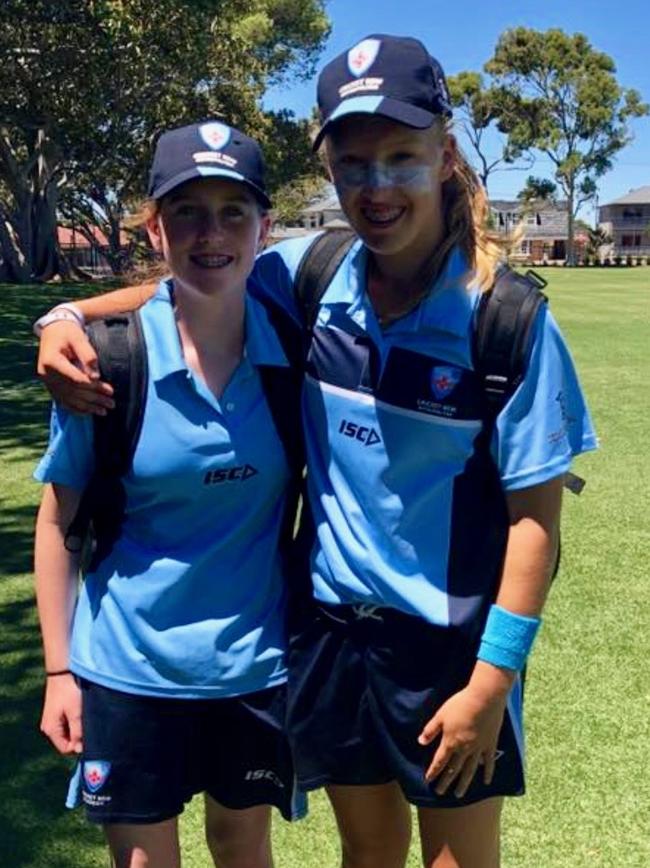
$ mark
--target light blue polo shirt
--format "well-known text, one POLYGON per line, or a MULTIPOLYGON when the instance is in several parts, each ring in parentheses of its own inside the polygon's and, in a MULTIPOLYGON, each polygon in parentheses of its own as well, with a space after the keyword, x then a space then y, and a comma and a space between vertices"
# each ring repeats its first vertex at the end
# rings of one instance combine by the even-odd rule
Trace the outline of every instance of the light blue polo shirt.
MULTIPOLYGON (((262 304, 249 296, 246 303, 245 354, 219 400, 185 364, 170 299, 169 284, 163 281, 154 297, 140 310, 150 370, 142 430, 131 470, 125 478, 126 512, 122 533, 110 554, 82 583, 74 618, 70 666, 76 674, 113 689, 140 694, 194 698, 228 697, 270 687, 286 680, 283 655, 285 648, 285 587, 277 548, 289 470, 261 385, 257 366, 288 364, 262 304)), ((93 471, 92 420, 54 409, 50 444, 34 475, 38 480, 83 489, 93 471)))
MULTIPOLYGON (((486 599, 493 595, 500 568, 490 536, 498 533, 494 495, 489 476, 496 466, 502 489, 508 491, 540 484, 569 470, 573 456, 596 447, 595 435, 569 352, 549 309, 542 309, 536 322, 532 354, 524 380, 499 416, 488 451, 479 455, 477 438, 483 426, 481 385, 472 365, 472 332, 479 294, 466 290, 466 265, 460 251, 454 251, 427 298, 416 309, 382 330, 365 291, 366 253, 358 242, 349 252, 324 295, 318 313, 307 366, 304 408, 310 492, 318 539, 311 567, 316 598, 328 603, 364 603, 391 606, 438 624, 463 626, 485 609, 486 599)), ((300 259, 311 238, 281 243, 262 257, 257 267, 273 291, 289 297, 300 259)))

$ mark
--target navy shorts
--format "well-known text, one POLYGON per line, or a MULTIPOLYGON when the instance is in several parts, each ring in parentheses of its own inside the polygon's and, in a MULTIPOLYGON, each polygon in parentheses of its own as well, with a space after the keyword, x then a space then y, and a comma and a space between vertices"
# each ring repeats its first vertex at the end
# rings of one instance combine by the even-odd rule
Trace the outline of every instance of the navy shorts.
POLYGON ((78 769, 78 793, 69 793, 68 804, 83 803, 89 820, 99 823, 155 823, 177 816, 194 794, 205 792, 222 805, 236 810, 259 805, 274 805, 286 819, 296 819, 304 814, 305 798, 297 790, 293 764, 284 726, 286 710, 286 685, 232 698, 202 700, 152 697, 123 693, 81 679, 82 699, 83 749, 78 769))
POLYGON ((480 769, 464 797, 456 798, 451 791, 442 797, 435 793, 436 781, 429 783, 423 778, 436 746, 419 746, 417 738, 424 725, 444 701, 467 684, 476 660, 476 650, 458 630, 437 627, 421 619, 387 608, 366 605, 334 606, 316 603, 313 615, 291 640, 289 658, 288 728, 300 787, 309 790, 326 785, 374 785, 397 781, 409 803, 424 807, 458 807, 499 795, 524 794, 521 689, 518 681, 510 694, 498 745, 497 760, 492 784, 485 786, 480 769))

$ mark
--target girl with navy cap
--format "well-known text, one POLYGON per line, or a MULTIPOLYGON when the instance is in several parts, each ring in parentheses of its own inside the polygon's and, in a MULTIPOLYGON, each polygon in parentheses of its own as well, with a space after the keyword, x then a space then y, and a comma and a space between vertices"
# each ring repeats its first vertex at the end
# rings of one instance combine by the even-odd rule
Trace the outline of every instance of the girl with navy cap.
MULTIPOLYGON (((499 830, 503 797, 524 793, 521 673, 536 632, 556 555, 562 483, 573 456, 595 447, 595 437, 570 356, 549 310, 539 309, 525 377, 491 427, 481 413, 483 390, 472 362, 473 320, 481 293, 490 288, 504 254, 499 239, 487 230, 488 203, 478 178, 459 151, 450 128, 451 108, 443 70, 418 40, 373 34, 328 64, 319 77, 318 98, 322 124, 315 146, 323 146, 344 213, 359 237, 343 259, 318 302, 309 336, 303 409, 311 506, 317 534, 311 561, 314 600, 289 646, 289 728, 300 784, 307 789, 325 786, 337 817, 345 868, 398 868, 405 863, 411 835, 409 803, 417 808, 423 864, 437 868, 493 868, 499 864, 499 830)), ((299 316, 293 286, 311 238, 286 241, 262 254, 254 272, 267 291, 299 316)), ((61 349, 88 361, 78 328, 52 327, 41 365, 64 372, 61 349)), ((104 405, 104 387, 91 385, 88 374, 71 373, 87 384, 72 398, 84 409, 104 405)))
MULTIPOLYGON (((37 598, 45 651, 46 687, 41 728, 61 753, 79 756, 68 803, 83 802, 89 819, 103 826, 116 868, 173 868, 180 865, 177 818, 194 794, 205 793, 206 838, 216 865, 270 868, 270 805, 290 819, 301 814, 290 753, 284 733, 286 572, 281 534, 292 464, 276 428, 265 387, 271 371, 288 370, 288 360, 270 321, 271 309, 246 292, 249 275, 270 226, 261 152, 255 141, 215 120, 168 131, 158 140, 143 218, 153 248, 162 255, 169 273, 139 312, 148 372, 141 426, 131 468, 123 479, 125 510, 118 538, 101 559, 92 563, 77 594, 78 557, 66 548, 66 533, 94 469, 93 428, 91 419, 54 408, 49 448, 35 474, 46 485, 37 522, 35 567, 37 598)), ((284 412, 298 416, 298 388, 286 391, 284 412)))

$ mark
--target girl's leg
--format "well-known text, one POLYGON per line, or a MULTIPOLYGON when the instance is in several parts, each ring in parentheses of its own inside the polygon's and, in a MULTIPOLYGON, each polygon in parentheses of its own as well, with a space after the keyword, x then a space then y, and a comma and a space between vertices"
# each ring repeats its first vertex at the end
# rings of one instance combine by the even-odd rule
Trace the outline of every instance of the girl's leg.
POLYGON ((180 868, 180 854, 178 836, 177 817, 163 822, 151 824, 105 824, 104 830, 111 853, 114 868, 180 868))
POLYGON ((500 868, 500 819, 503 802, 503 798, 492 798, 463 807, 453 808, 418 808, 418 814, 423 864, 427 868, 500 868))
POLYGON ((342 868, 403 868, 407 857, 411 834, 410 809, 397 783, 391 783, 372 786, 327 786, 327 793, 335 813, 342 844, 342 868))
POLYGON ((206 840, 215 864, 219 868, 272 868, 271 841, 270 837, 271 819, 271 808, 267 804, 244 809, 233 810, 225 807, 206 794, 205 799, 205 828, 206 840))

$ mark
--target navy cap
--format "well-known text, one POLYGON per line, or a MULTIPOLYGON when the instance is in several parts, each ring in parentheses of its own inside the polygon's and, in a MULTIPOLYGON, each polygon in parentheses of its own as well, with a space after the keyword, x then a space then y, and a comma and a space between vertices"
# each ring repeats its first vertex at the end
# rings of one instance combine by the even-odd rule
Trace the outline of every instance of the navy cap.
POLYGON ((260 147, 253 139, 220 121, 213 120, 169 130, 161 135, 157 143, 149 183, 148 196, 155 199, 160 198, 182 183, 196 178, 217 177, 241 182, 250 188, 263 207, 270 208, 271 202, 265 190, 264 175, 265 165, 260 147))
POLYGON ((419 129, 429 128, 437 116, 452 117, 451 100, 442 67, 436 59, 430 56, 424 45, 415 38, 375 34, 364 39, 329 63, 320 74, 318 85, 318 102, 322 125, 314 143, 314 149, 318 148, 331 124, 342 117, 356 113, 380 115, 419 129))

